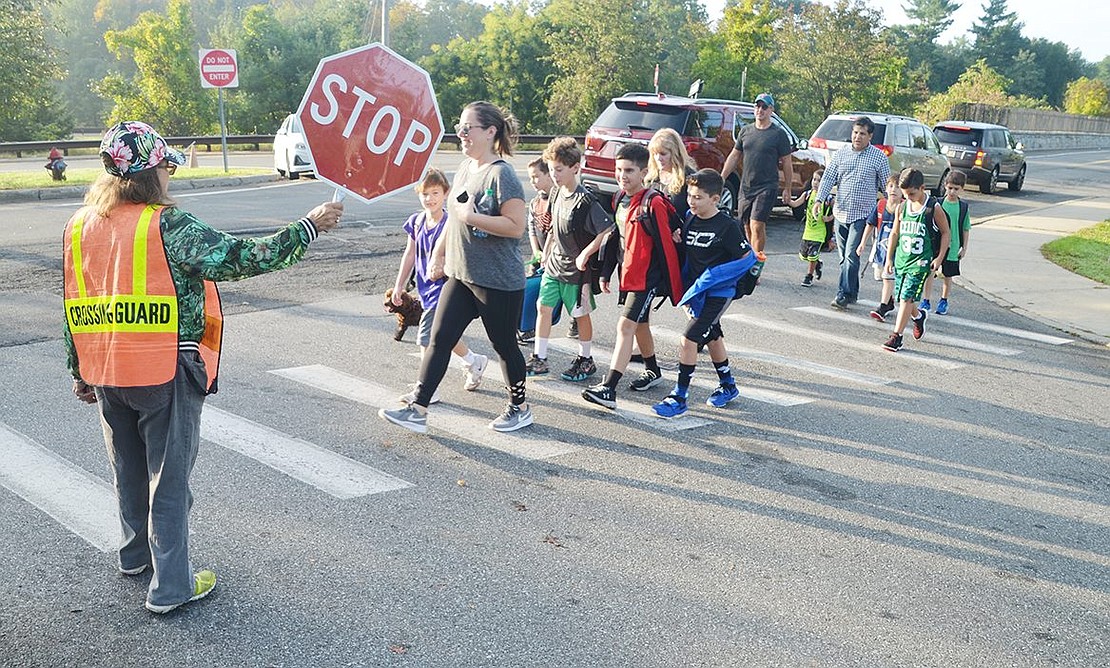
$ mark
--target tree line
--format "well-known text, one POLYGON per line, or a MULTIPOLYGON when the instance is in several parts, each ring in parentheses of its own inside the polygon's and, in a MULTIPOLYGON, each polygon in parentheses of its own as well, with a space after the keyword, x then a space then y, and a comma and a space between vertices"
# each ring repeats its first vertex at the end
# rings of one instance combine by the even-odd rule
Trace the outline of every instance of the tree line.
MULTIPOLYGON (((985 0, 972 32, 945 45, 937 42, 961 4, 956 0, 906 0, 907 25, 885 25, 881 13, 861 0, 840 0, 832 5, 794 0, 728 0, 722 18, 711 25, 700 0, 507 0, 492 7, 470 0, 390 0, 388 46, 429 71, 444 117, 449 119, 470 100, 488 99, 514 112, 524 133, 583 133, 612 97, 631 91, 652 91, 656 64, 661 92, 685 94, 693 80, 703 80, 702 96, 749 100, 764 89, 774 93, 781 115, 804 135, 837 109, 865 109, 940 120, 956 101, 1058 109, 1091 115, 1110 115, 1110 57, 1093 64, 1064 43, 1025 37, 1023 25, 1004 0, 985 0)), ((319 58, 380 39, 381 0, 1 0, 0 35, 8 47, 0 52, 0 141, 67 137, 75 128, 99 128, 122 118, 143 118, 170 135, 218 133, 216 93, 199 85, 198 48, 236 49, 239 63, 239 88, 227 90, 227 119, 231 134, 271 133, 297 107, 319 58)))

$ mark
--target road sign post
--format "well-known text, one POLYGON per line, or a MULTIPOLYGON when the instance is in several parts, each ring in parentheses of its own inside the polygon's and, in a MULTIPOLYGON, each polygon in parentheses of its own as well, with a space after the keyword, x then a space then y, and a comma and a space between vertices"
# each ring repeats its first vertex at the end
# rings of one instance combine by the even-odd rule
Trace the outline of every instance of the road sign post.
POLYGON ((224 172, 228 172, 227 137, 223 89, 238 87, 238 71, 236 54, 235 50, 215 49, 199 49, 199 67, 202 87, 209 88, 216 88, 218 92, 219 115, 224 172))
POLYGON ((421 179, 445 131, 430 78, 425 71, 381 44, 374 43, 321 59, 297 112, 318 178, 368 203, 409 187, 421 179))

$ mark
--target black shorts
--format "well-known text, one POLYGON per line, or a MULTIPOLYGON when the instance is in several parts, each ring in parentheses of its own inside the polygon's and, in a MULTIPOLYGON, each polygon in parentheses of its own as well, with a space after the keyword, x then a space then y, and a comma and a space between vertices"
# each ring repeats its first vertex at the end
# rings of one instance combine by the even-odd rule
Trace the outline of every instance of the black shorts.
POLYGON ((942 263, 941 273, 943 277, 949 278, 961 275, 960 274, 960 264, 959 260, 949 260, 945 259, 942 263))
POLYGON ((619 299, 619 303, 623 305, 622 317, 629 319, 637 323, 648 323, 651 307, 651 302, 655 298, 657 290, 652 288, 642 292, 635 291, 621 292, 619 299))
POLYGON ((698 317, 690 320, 684 333, 685 338, 697 344, 706 344, 723 336, 719 321, 721 317, 733 300, 723 297, 707 297, 698 317))
POLYGON ((741 197, 738 210, 740 222, 747 226, 752 219, 762 222, 767 222, 777 199, 777 191, 773 189, 766 189, 749 194, 745 194, 741 197))

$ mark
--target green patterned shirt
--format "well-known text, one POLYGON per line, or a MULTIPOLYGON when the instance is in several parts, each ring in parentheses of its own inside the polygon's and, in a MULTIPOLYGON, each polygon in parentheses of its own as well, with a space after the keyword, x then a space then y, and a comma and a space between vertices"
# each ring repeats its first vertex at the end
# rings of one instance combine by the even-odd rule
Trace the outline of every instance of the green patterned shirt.
MULTIPOLYGON (((307 217, 285 226, 271 236, 256 238, 240 238, 211 227, 190 214, 175 207, 167 207, 161 212, 160 229, 178 299, 179 340, 199 342, 203 336, 205 324, 204 309, 205 293, 203 280, 220 281, 237 280, 288 267, 299 261, 318 234, 314 225, 307 217)), ((80 378, 77 356, 67 321, 64 333, 68 368, 75 378, 80 378)))

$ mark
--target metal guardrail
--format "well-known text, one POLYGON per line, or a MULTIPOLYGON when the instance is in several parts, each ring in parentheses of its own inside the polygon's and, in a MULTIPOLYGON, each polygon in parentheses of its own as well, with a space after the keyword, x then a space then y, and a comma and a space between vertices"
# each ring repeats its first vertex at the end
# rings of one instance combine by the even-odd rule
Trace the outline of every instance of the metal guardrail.
MULTIPOLYGON (((0 154, 14 154, 21 159, 24 153, 46 155, 53 147, 61 150, 67 157, 70 150, 79 149, 99 148, 100 139, 82 140, 34 141, 0 143, 0 154)), ((198 136, 166 137, 167 142, 172 146, 184 147, 194 143, 198 146, 204 146, 207 152, 211 152, 214 147, 221 147, 221 136, 198 136)), ((261 150, 261 145, 273 143, 274 135, 230 135, 226 138, 228 145, 243 146, 252 146, 255 151, 261 150)), ((536 144, 547 144, 557 135, 522 135, 518 138, 521 143, 536 144)), ((452 144, 458 148, 459 138, 451 133, 443 137, 440 144, 452 144)), ((584 136, 576 136, 579 143, 584 142, 584 136)))

